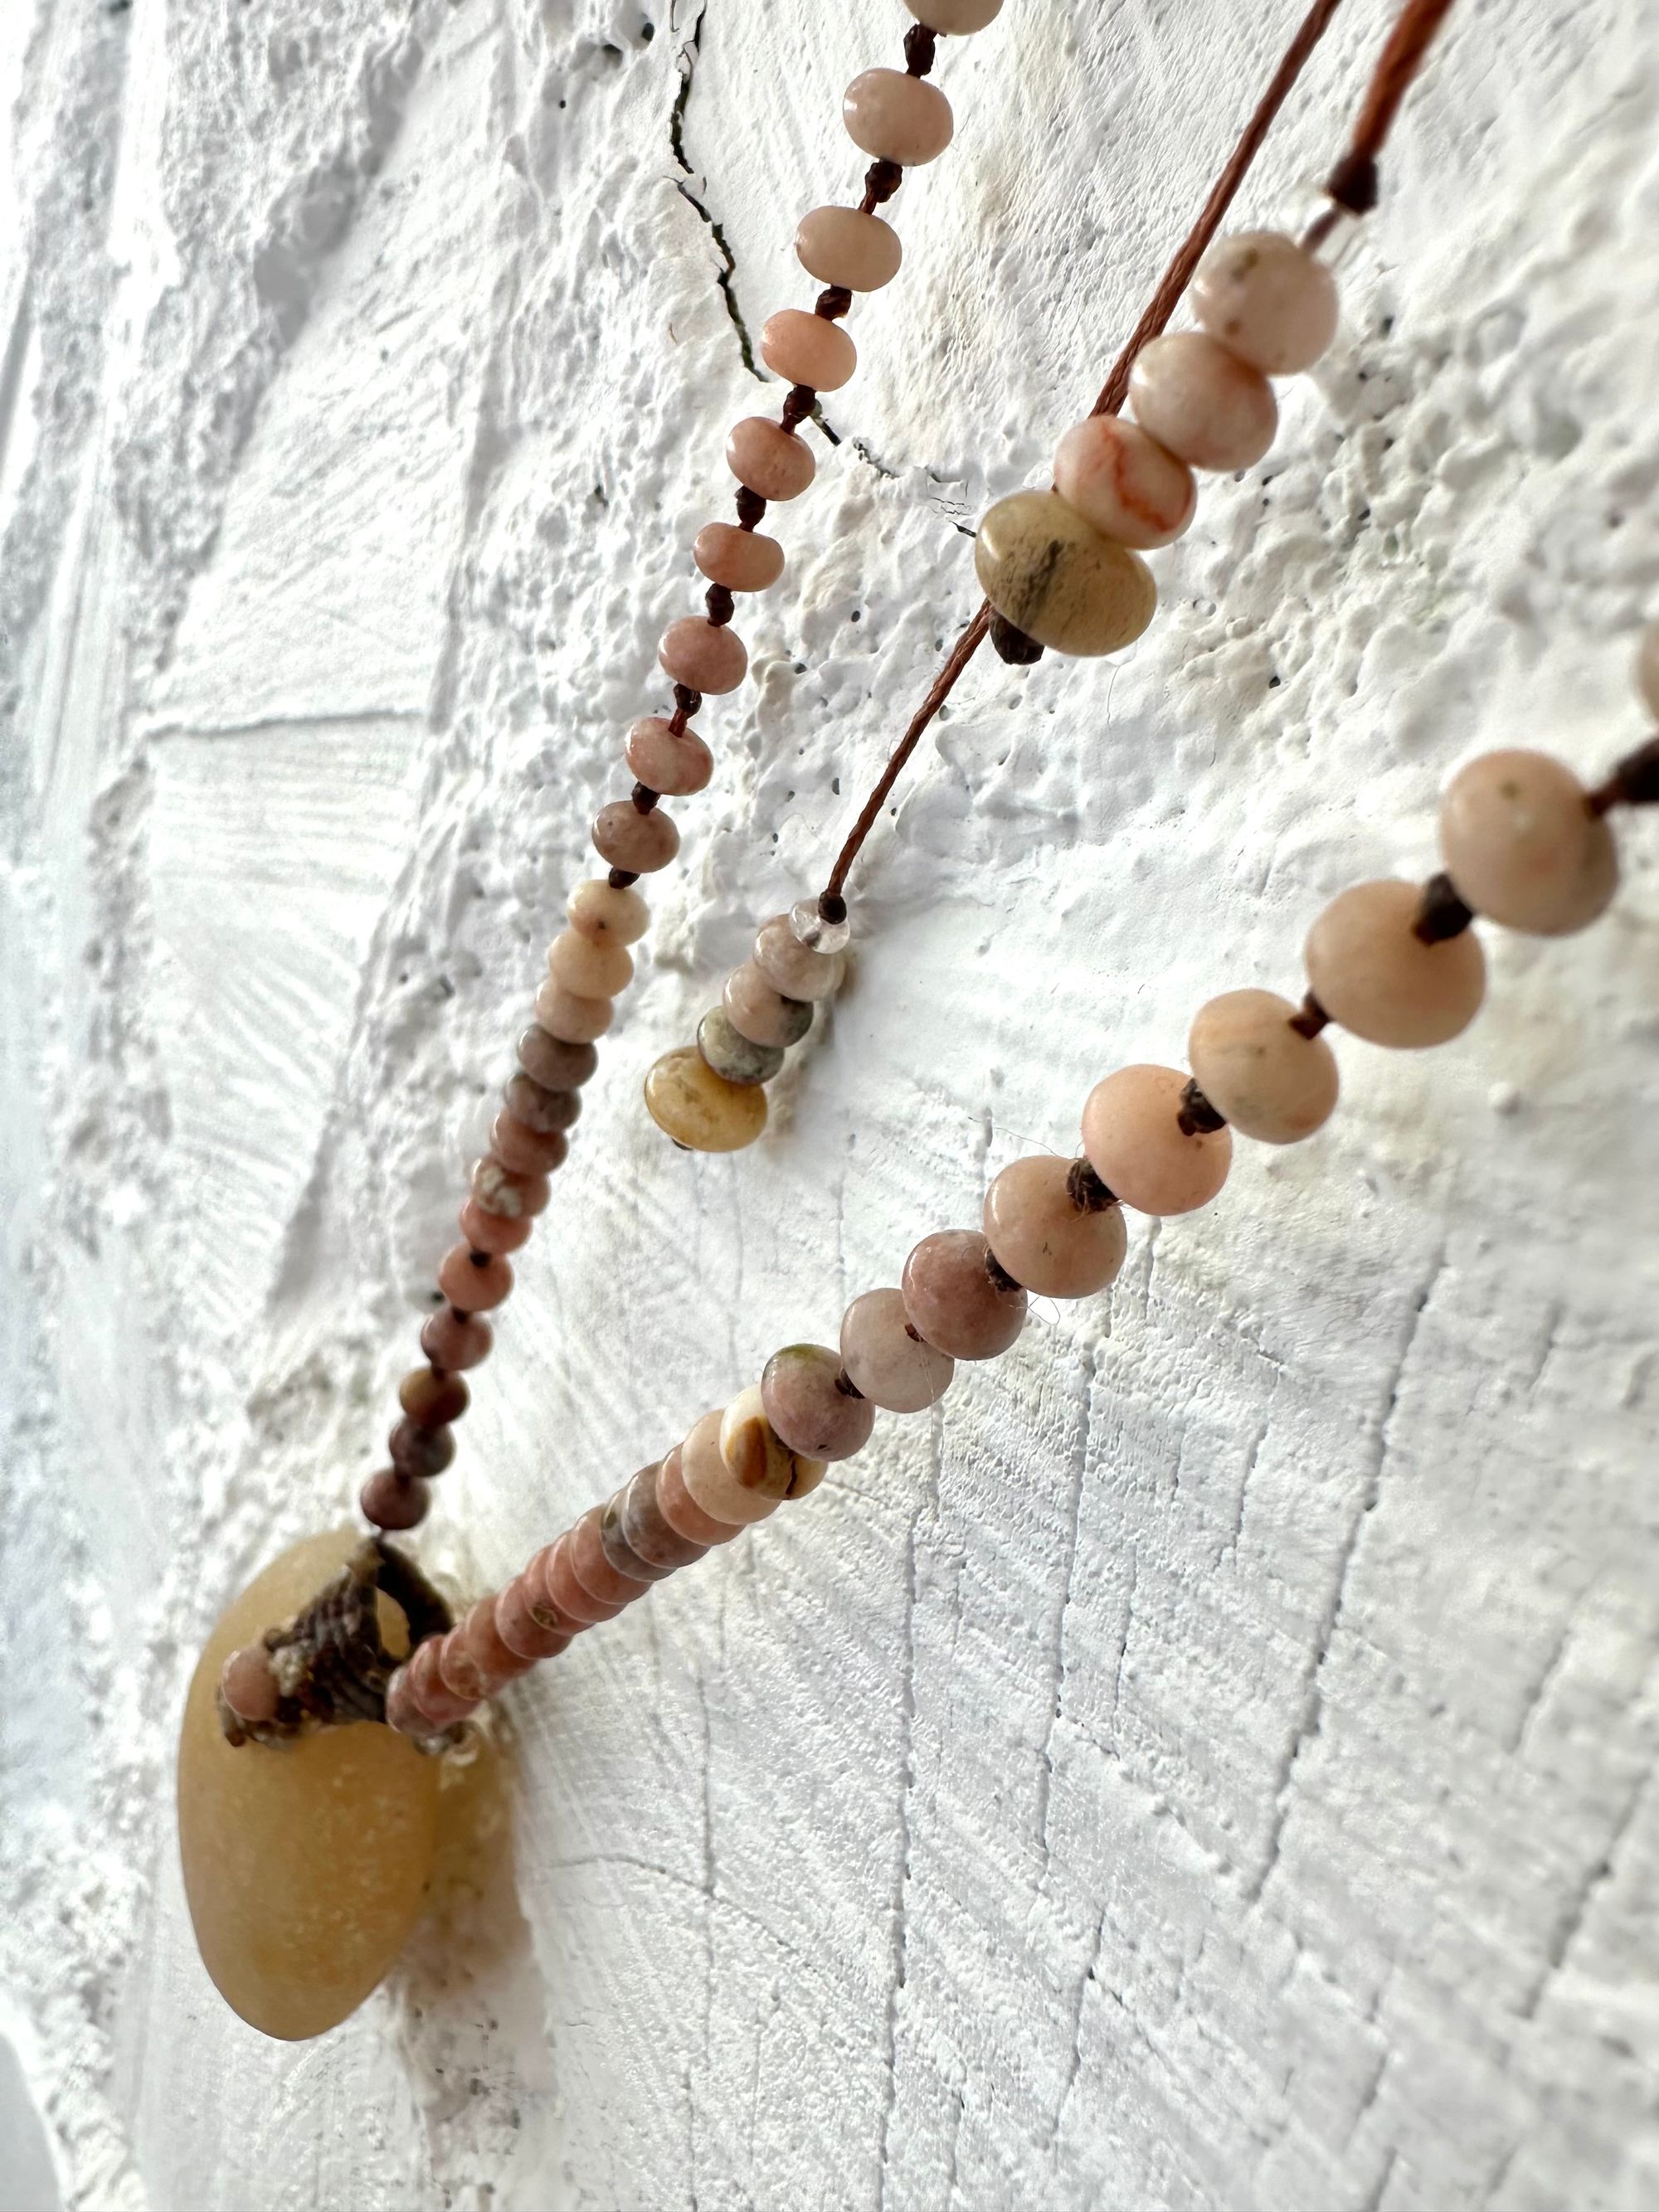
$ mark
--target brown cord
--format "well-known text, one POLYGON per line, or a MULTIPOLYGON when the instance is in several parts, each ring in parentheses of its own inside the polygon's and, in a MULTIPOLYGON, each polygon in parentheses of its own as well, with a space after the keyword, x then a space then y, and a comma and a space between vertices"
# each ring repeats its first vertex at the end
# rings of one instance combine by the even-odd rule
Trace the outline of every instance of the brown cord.
POLYGON ((1452 5, 1454 0, 1407 0, 1382 50, 1347 149, 1326 182, 1325 191, 1339 205, 1356 216, 1370 212, 1378 199, 1378 160, 1399 110, 1452 5))

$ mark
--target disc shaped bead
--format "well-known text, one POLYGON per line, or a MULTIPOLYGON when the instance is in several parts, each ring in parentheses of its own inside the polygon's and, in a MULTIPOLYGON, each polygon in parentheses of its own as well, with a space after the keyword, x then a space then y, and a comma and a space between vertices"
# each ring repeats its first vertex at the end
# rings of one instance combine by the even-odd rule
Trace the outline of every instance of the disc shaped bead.
POLYGON ((581 1113, 580 1093, 570 1089, 550 1089, 521 1072, 510 1079, 504 1094, 505 1109, 513 1119, 538 1135, 561 1134, 574 1126, 581 1113))
POLYGON ((844 957, 839 953, 827 954, 799 944, 794 934, 787 915, 780 914, 769 920, 757 933, 752 957, 755 966, 781 995, 799 1001, 817 1001, 837 990, 845 972, 844 957))
POLYGON ((492 1603, 495 1628, 505 1646, 519 1656, 532 1661, 557 1656, 566 1649, 582 1625, 562 1614, 549 1598, 546 1588, 546 1571, 553 1547, 550 1546, 534 1557, 520 1576, 496 1595, 492 1603))
POLYGON ((1091 416, 1066 431, 1057 445, 1054 465, 1054 491, 1097 532, 1126 546, 1146 550, 1169 544, 1188 529, 1196 507, 1196 482, 1189 467, 1168 452, 1137 424, 1115 415, 1091 416))
POLYGON ((660 1463, 640 1470, 623 1492, 622 1526, 629 1547, 640 1559, 661 1573, 670 1573, 702 1557, 709 1545, 682 1534, 666 1518, 659 1499, 660 1463))
POLYGON ((465 1244, 457 1244, 446 1254, 437 1270, 438 1286, 452 1304, 467 1313, 491 1311, 509 1297, 514 1283, 513 1270, 505 1257, 485 1255, 481 1265, 465 1244))
MULTIPOLYGON (((784 573, 785 556, 782 545, 770 536, 722 522, 710 522, 699 532, 693 546, 694 560, 702 573, 714 583, 733 592, 752 592, 768 589, 784 573)), ((658 783, 652 787, 665 790, 668 787, 658 783)))
POLYGON ((574 1529, 565 1532, 550 1549, 546 1557, 544 1585, 546 1600, 558 1615, 578 1627, 586 1627, 617 1617, 625 1608, 626 1601, 602 1598, 589 1589, 577 1574, 572 1552, 574 1529))
POLYGON ((606 1555, 603 1541, 604 1507, 595 1506, 584 1514, 562 1540, 567 1544, 572 1570, 583 1589, 596 1601, 622 1607, 635 1601, 649 1587, 646 1581, 621 1573, 606 1555))
POLYGON ((449 1427, 426 1428, 405 1416, 389 1432, 388 1445, 394 1474, 403 1479, 425 1479, 441 1474, 454 1460, 456 1449, 453 1430, 449 1427))
POLYGON ((664 1458, 657 1475, 657 1501, 665 1522, 679 1534, 705 1549, 733 1540, 741 1531, 741 1524, 721 1522, 707 1514, 687 1491, 684 1477, 682 1446, 677 1446, 664 1458))
POLYGON ((495 1621, 495 1598, 487 1595, 473 1604, 460 1624, 460 1634, 486 1682, 496 1686, 528 1673, 534 1661, 514 1650, 503 1641, 495 1621))
POLYGON ((462 1416, 470 1404, 470 1389, 462 1376, 440 1373, 428 1365, 410 1370, 402 1379, 398 1393, 399 1404, 409 1418, 423 1429, 442 1428, 462 1416))
POLYGON ((769 502, 787 501, 802 494, 812 483, 816 466, 812 453, 802 440, 780 424, 763 417, 747 417, 735 424, 728 436, 726 455, 729 467, 740 483, 769 502))
POLYGON ((1200 328, 1240 359, 1269 376, 1308 370, 1326 352, 1336 331, 1339 311, 1337 288, 1329 267, 1283 232, 1255 231, 1226 236, 1214 242, 1201 258, 1193 281, 1190 302, 1200 328))
POLYGON ((1512 929, 1550 937, 1569 933, 1588 926, 1605 910, 1617 890, 1619 871, 1615 843, 1606 820, 1589 812, 1583 785, 1564 764, 1540 751, 1510 749, 1480 756, 1457 772, 1443 796, 1440 815, 1440 843, 1445 867, 1468 907, 1512 929))
POLYGON ((508 1112, 499 1114, 492 1126, 490 1138, 493 1157, 501 1166, 524 1179, 542 1182, 562 1165, 568 1152, 568 1139, 562 1131, 536 1132, 508 1112))
POLYGON ((722 1449, 723 1411, 705 1415, 688 1434, 680 1449, 679 1473, 689 1496, 710 1520, 733 1527, 747 1526, 770 1515, 787 1493, 793 1467, 793 1455, 773 1438, 769 1451, 766 1437, 745 1437, 739 1450, 734 1436, 735 1466, 729 1462, 722 1449))
POLYGON ((812 210, 799 224, 794 242, 796 255, 807 271, 822 283, 866 293, 884 286, 896 275, 902 261, 902 244, 897 232, 880 216, 857 209, 830 205, 812 210))
POLYGON ((868 1441, 873 1425, 875 1407, 846 1378, 839 1353, 820 1345, 804 1343, 787 1346, 772 1356, 763 1372, 760 1388, 763 1410, 774 1432, 791 1451, 814 1461, 833 1462, 852 1456, 868 1441))
POLYGON ((1141 1063, 1120 1069, 1095 1085, 1085 1103, 1082 1127, 1084 1150, 1097 1175, 1125 1203, 1153 1216, 1183 1214, 1206 1204, 1215 1196, 1226 1179, 1231 1158, 1231 1137, 1227 1128, 1189 1135, 1182 1130, 1178 1118, 1188 1078, 1178 1070, 1141 1063))
POLYGON ((956 1359, 981 1360, 999 1355, 1015 1341, 1026 1319, 1027 1298, 1024 1288, 1005 1289, 990 1273, 991 1254, 985 1237, 976 1231, 939 1231, 921 1240, 908 1255, 901 1276, 906 1316, 926 1341, 956 1359))
POLYGON ((258 1642, 232 1652, 225 1662, 219 1680, 219 1692, 238 1719, 257 1725, 269 1723, 276 1718, 280 1698, 279 1687, 270 1666, 270 1654, 258 1642))
POLYGON ((1324 1036, 1306 1037, 1291 1025, 1298 1011, 1281 996, 1260 989, 1242 989, 1218 995, 1200 1008, 1188 1033, 1188 1063, 1206 1098, 1234 1129, 1259 1141, 1279 1146, 1302 1140, 1328 1121, 1339 1097, 1339 1074, 1336 1059, 1324 1036))
POLYGON ((1420 1049, 1449 1041, 1466 1029, 1480 1008, 1485 988, 1485 956, 1472 930, 1437 943, 1425 944, 1413 932, 1424 896, 1419 886, 1383 878, 1353 886, 1331 902, 1315 921, 1304 950, 1310 989, 1330 1018, 1356 1035, 1381 1045, 1420 1049))
POLYGON ((592 999, 611 999, 625 989, 634 976, 634 964, 631 956, 623 945, 598 942, 572 927, 562 931, 550 944, 548 957, 549 973, 567 989, 577 995, 592 999))
POLYGON ((646 1075, 644 1099, 653 1121, 676 1142, 691 1151, 714 1152, 738 1151, 756 1140, 765 1128, 768 1109, 763 1086, 732 1083, 714 1073, 695 1047, 677 1048, 660 1058, 646 1075))
POLYGON ((659 806, 642 814, 629 799, 610 802, 597 816, 591 833, 595 850, 611 866, 637 874, 653 873, 668 865, 679 850, 680 836, 672 818, 659 806))
POLYGON ((609 1500, 601 1510, 599 1527, 600 1540, 606 1560, 616 1571, 637 1583, 645 1583, 666 1578, 674 1570, 644 1559, 635 1552, 627 1537, 624 1512, 629 1486, 625 1485, 609 1500))
POLYGON ((670 624, 660 641, 658 658, 660 666, 677 683, 703 694, 720 695, 737 690, 747 672, 748 656, 742 641, 729 626, 715 624, 705 617, 685 617, 670 624))
POLYGON ((1088 658, 1109 653, 1132 642, 1146 630, 1157 607, 1157 587, 1150 570, 1136 553, 1103 535, 1054 491, 1028 489, 1000 501, 984 516, 975 543, 975 557, 978 581, 994 608, 1017 629, 1055 651, 1088 658))
POLYGON ((697 1049, 707 1065, 726 1081, 738 1085, 763 1085, 771 1080, 782 1067, 785 1055, 781 1048, 755 1044, 737 1030, 723 1009, 713 1009, 702 1018, 696 1033, 697 1049))
POLYGON ((526 1073, 546 1089, 556 1091, 580 1088, 590 1079, 597 1066, 599 1058, 592 1042, 558 1040, 534 1025, 521 1034, 518 1046, 519 1060, 526 1073))
POLYGON ((457 1224, 462 1237, 470 1249, 494 1255, 510 1255, 529 1241, 533 1224, 528 1217, 507 1217, 494 1214, 479 1206, 476 1200, 469 1198, 460 1208, 457 1224))
POLYGON ((720 1455, 728 1471, 748 1494, 793 1498, 807 1494, 819 1485, 826 1470, 823 1462, 793 1450, 771 1426, 759 1386, 751 1386, 739 1393, 722 1413, 719 1440, 720 1455))
POLYGON ((1030 1292, 1067 1299, 1090 1295, 1108 1286, 1120 1272, 1127 1246, 1121 1206, 1081 1209, 1072 1196, 1074 1162, 1049 1156, 1034 1155, 1014 1161, 993 1180, 986 1197, 983 1221, 985 1238, 1000 1266, 1030 1292))
POLYGON ((761 332, 761 355, 767 366, 790 383, 821 392, 839 389, 849 380, 857 367, 856 348, 849 334, 836 322, 800 309, 782 309, 768 318, 761 332))
POLYGON ((722 1004, 735 1029, 756 1045, 787 1048, 804 1037, 811 1025, 814 1008, 810 1002, 780 993, 751 960, 732 972, 727 980, 722 993, 722 1004))
POLYGON ((1131 374, 1130 394, 1137 422, 1155 441, 1190 465, 1210 471, 1248 468, 1264 456, 1272 445, 1277 425, 1277 404, 1265 376, 1204 331, 1182 331, 1155 338, 1141 350, 1131 374))
POLYGON ((845 1310, 841 1333, 841 1358, 847 1373, 866 1400, 886 1410, 905 1413, 922 1411, 942 1396, 954 1376, 954 1359, 921 1338, 909 1322, 903 1297, 898 1290, 886 1287, 860 1295, 845 1310))
POLYGON ((453 1372, 480 1365, 493 1346, 493 1332, 486 1321, 446 1307, 428 1317, 420 1332, 420 1347, 434 1365, 453 1372))
POLYGON ((359 1492, 359 1507, 364 1519, 373 1527, 392 1533, 405 1532, 422 1524, 430 1507, 430 1488, 428 1481, 420 1476, 400 1474, 396 1468, 386 1468, 371 1474, 359 1492))
POLYGON ((947 97, 935 87, 901 71, 887 68, 873 68, 863 72, 848 85, 843 99, 843 118, 850 138, 866 153, 905 167, 924 165, 937 158, 950 145, 955 123, 947 97))
POLYGON ((572 1042, 591 1042, 609 1030, 615 1012, 611 998, 575 994, 550 975, 539 990, 534 1005, 538 1023, 556 1038, 572 1042))
MULTIPOLYGON (((590 878, 578 884, 567 902, 567 916, 572 927, 597 943, 627 946, 643 938, 648 927, 649 915, 646 902, 634 887, 614 885, 602 878, 590 878)), ((661 792, 668 787, 659 783, 651 787, 661 792)), ((566 1078, 567 1081, 580 1082, 585 1077, 566 1078)))
POLYGON ((917 21, 928 27, 945 34, 961 35, 975 33, 988 25, 999 15, 1004 0, 905 0, 905 3, 917 21))
POLYGON ((1650 713, 1659 718, 1659 623, 1653 623, 1644 629, 1638 641, 1635 665, 1636 683, 1638 695, 1650 713))

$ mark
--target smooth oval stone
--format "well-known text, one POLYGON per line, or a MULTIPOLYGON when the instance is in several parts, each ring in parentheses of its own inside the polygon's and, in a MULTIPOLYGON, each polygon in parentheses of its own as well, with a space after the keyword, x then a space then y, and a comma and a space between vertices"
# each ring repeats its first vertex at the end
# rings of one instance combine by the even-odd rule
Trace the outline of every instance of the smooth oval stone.
POLYGON ((784 1066, 785 1054, 781 1048, 755 1043, 743 1035, 721 1007, 705 1014, 696 1031, 697 1048, 707 1065, 727 1082, 741 1085, 758 1085, 770 1082, 784 1066))
POLYGON ((979 582, 992 606, 1014 626, 1057 652, 1088 658, 1120 650, 1145 632, 1157 608, 1157 588, 1151 572, 1137 554, 1102 535, 1053 491, 1027 490, 1001 500, 985 514, 975 542, 975 558, 979 582))
MULTIPOLYGON (((228 1608, 209 1638, 190 1685, 180 1735, 178 1782, 179 1847, 186 1897, 203 1963, 226 2002, 250 2025, 276 2039, 298 2040, 319 2035, 349 2016, 378 1985, 400 1954, 420 1911, 432 1870, 438 1829, 441 1763, 384 1726, 362 1723, 321 1732, 279 1748, 230 1745, 221 1732, 215 1693, 225 1658, 306 1607, 345 1562, 362 1538, 345 1528, 304 1540, 280 1555, 228 1608)), ((381 1596, 382 1637, 396 1649, 402 1613, 381 1596)))

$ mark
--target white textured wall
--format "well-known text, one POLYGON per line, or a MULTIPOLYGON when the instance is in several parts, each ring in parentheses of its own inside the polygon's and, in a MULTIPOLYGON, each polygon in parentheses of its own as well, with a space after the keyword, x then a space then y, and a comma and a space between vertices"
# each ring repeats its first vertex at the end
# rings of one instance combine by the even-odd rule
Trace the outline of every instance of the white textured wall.
MULTIPOLYGON (((700 9, 665 0, 9 0, 0 15, 13 216, 4 217, 0 2128, 8 2185, 84 2212, 1637 2212, 1659 2197, 1659 821, 1631 823, 1617 910, 1588 936, 1497 942, 1488 1010, 1432 1056, 1344 1041, 1337 1122, 1289 1156, 1243 1146, 1207 1214, 1146 1231, 1111 1303, 1045 1311, 936 1423, 893 1423, 806 1505, 601 1631, 509 1701, 521 1763, 516 1905, 461 1951, 427 1943, 405 1980, 320 2045, 262 2043, 219 2005, 195 1962, 174 1864, 170 1768, 182 1684, 205 1624, 249 1571, 294 1535, 339 1516, 386 1423, 417 1311, 622 730, 660 696, 658 626, 690 604, 687 546, 726 507, 724 429, 760 400, 722 291, 750 327, 809 292, 787 252, 794 214, 848 191, 859 167, 836 122, 855 68, 892 58, 896 0, 710 0, 674 152, 671 120, 700 9)), ((882 833, 866 875, 856 979, 780 1088, 765 1142, 735 1161, 672 1152, 645 1122, 639 1083, 655 1054, 687 1036, 754 922, 806 885, 974 593, 963 534, 989 496, 1027 480, 1103 367, 1253 96, 1300 0, 1011 0, 993 32, 945 55, 957 148, 904 188, 902 279, 854 314, 863 365, 811 495, 780 516, 788 577, 746 623, 750 688, 703 716, 720 760, 430 1527, 428 1553, 469 1589, 500 1576, 738 1385, 780 1340, 824 1334, 918 1233, 973 1222, 984 1181, 1018 1150, 1072 1144, 1088 1085, 1124 1059, 1177 1057, 1198 1000, 1253 982, 1291 988, 1318 905, 1355 875, 1432 866, 1437 787, 1462 755, 1492 742, 1541 742, 1598 769, 1641 733, 1627 678, 1642 613, 1659 605, 1659 4, 1464 0, 1346 279, 1348 321, 1268 465, 1208 489, 1162 612, 1119 668, 976 665, 882 833)), ((1386 15, 1351 0, 1242 211, 1268 221, 1320 173, 1386 15)))

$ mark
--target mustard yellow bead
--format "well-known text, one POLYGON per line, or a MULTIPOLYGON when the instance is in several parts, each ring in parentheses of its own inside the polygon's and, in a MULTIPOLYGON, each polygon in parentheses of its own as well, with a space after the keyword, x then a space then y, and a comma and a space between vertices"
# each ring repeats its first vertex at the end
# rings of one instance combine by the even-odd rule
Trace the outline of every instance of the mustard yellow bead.
POLYGON ((731 1152, 744 1148, 760 1136, 768 1121, 764 1087, 734 1084, 714 1073, 695 1048, 680 1048, 662 1056, 649 1071, 644 1085, 645 1102, 652 1117, 670 1138, 688 1150, 708 1152, 731 1152))
POLYGON ((1029 489, 1000 501, 984 517, 975 545, 975 568, 981 588, 995 610, 1022 632, 1058 652, 1081 656, 1108 654, 1130 643, 1146 630, 1157 607, 1157 586, 1146 564, 1130 550, 1100 535, 1054 492, 1029 489))

